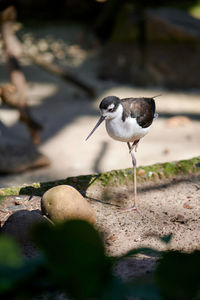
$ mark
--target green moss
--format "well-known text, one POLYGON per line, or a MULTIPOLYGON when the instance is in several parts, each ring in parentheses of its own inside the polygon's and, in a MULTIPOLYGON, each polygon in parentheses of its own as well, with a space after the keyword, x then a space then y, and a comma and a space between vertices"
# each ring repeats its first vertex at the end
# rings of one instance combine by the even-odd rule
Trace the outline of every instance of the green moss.
POLYGON ((132 178, 133 174, 133 170, 131 169, 126 169, 122 170, 115 170, 108 172, 100 174, 99 178, 98 179, 101 183, 103 186, 119 184, 118 185, 124 184, 123 183, 131 178, 132 178))
POLYGON ((4 199, 5 196, 0 195, 0 205, 2 201, 3 203, 4 199))
POLYGON ((193 17, 200 18, 200 1, 196 2, 198 3, 192 5, 189 9, 189 12, 193 17))
POLYGON ((157 174, 158 178, 163 178, 163 177, 167 178, 173 176, 189 173, 196 173, 200 172, 200 158, 198 157, 189 160, 185 160, 174 162, 170 162, 148 166, 142 168, 145 172, 145 178, 152 177, 153 174, 157 174))
MULTIPOLYGON (((107 186, 122 185, 130 183, 133 179, 133 171, 132 167, 127 169, 119 170, 115 170, 99 174, 95 174, 82 176, 72 177, 66 179, 55 181, 39 183, 34 183, 30 185, 18 187, 2 188, 1 191, 3 195, 19 195, 17 194, 36 195, 41 196, 47 190, 53 187, 58 185, 65 184, 70 185, 76 188, 84 195, 90 187, 107 186)), ((200 173, 200 157, 196 157, 192 159, 179 161, 175 162, 171 162, 155 164, 150 166, 141 167, 137 168, 137 178, 138 182, 153 181, 159 179, 168 178, 185 174, 191 174, 200 173)))
POLYGON ((1 190, 3 194, 3 195, 7 196, 5 195, 18 195, 21 188, 22 187, 11 187, 7 188, 1 188, 1 190))

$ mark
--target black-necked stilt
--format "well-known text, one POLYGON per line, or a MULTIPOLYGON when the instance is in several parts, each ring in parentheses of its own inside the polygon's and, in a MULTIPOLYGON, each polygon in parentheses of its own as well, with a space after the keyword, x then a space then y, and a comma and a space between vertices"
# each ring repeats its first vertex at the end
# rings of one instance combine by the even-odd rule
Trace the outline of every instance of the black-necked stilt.
POLYGON ((87 140, 94 132, 101 123, 105 120, 106 124, 106 129, 108 133, 113 139, 127 143, 132 159, 133 166, 134 170, 134 201, 133 206, 129 209, 137 209, 137 203, 136 196, 137 198, 136 163, 136 159, 134 153, 134 148, 136 152, 136 150, 140 139, 145 136, 148 132, 152 123, 154 118, 158 116, 155 113, 155 104, 154 97, 150 98, 128 98, 120 99, 115 96, 108 96, 103 99, 99 105, 101 116, 99 120, 95 126, 86 139, 87 140))

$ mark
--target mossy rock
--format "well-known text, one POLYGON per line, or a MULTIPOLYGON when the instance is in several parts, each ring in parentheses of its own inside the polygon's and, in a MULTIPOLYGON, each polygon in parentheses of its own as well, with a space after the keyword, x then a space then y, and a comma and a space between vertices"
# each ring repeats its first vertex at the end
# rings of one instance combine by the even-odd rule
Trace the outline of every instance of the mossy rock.
MULTIPOLYGON (((21 194, 42 196, 47 190, 58 185, 68 185, 72 186, 78 190, 84 196, 89 195, 91 191, 102 187, 116 186, 132 184, 133 176, 133 171, 132 167, 127 169, 115 170, 103 173, 97 174, 85 175, 74 177, 70 177, 66 179, 48 182, 34 183, 30 185, 21 186, 17 187, 1 188, 0 191, 0 201, 3 201, 4 196, 11 195, 17 195, 21 194)), ((195 157, 195 158, 173 162, 160 163, 149 166, 141 167, 137 167, 137 179, 138 183, 147 182, 151 181, 168 179, 172 178, 176 176, 180 176, 200 173, 200 157, 195 157)))

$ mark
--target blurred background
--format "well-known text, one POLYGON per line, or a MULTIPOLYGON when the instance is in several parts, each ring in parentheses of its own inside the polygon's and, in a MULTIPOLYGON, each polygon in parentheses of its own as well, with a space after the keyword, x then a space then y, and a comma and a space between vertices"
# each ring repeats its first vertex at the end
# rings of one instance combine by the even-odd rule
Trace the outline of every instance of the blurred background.
POLYGON ((107 134, 103 124, 86 143, 85 139, 99 118, 98 106, 103 97, 110 95, 122 97, 147 97, 160 96, 155 98, 159 117, 154 123, 149 134, 140 143, 136 155, 138 165, 146 165, 161 162, 191 158, 200 154, 200 0, 191 1, 99 0, 59 0, 55 1, 41 0, 18 0, 14 1, 0 0, 0 20, 1 24, 0 49, 0 186, 4 187, 41 181, 46 181, 122 168, 131 167, 131 160, 126 144, 112 140, 107 134))

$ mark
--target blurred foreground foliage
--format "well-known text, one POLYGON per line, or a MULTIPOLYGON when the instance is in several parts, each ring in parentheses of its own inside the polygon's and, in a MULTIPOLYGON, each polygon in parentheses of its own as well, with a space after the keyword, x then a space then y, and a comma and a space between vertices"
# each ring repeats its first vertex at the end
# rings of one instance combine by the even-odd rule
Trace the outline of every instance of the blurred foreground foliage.
MULTIPOLYGON (((11 299, 15 300, 32 299, 35 297, 42 296, 46 299, 58 299, 59 295, 70 297, 70 299, 81 299, 122 300, 128 297, 137 297, 137 299, 159 300, 157 299, 195 300, 200 299, 200 250, 189 254, 173 251, 161 252, 146 248, 135 249, 120 257, 110 257, 105 254, 105 249, 100 235, 93 226, 84 221, 78 220, 72 220, 55 225, 43 223, 33 229, 32 235, 32 239, 39 249, 39 253, 37 257, 26 259, 22 257, 19 247, 12 239, 2 234, 0 237, 0 295, 1 299, 11 299), (155 272, 136 279, 131 282, 127 283, 118 278, 113 272, 113 266, 120 260, 131 256, 134 260, 134 256, 141 253, 150 256, 159 258, 155 272)), ((170 237, 162 238, 162 242, 169 243, 170 237)))

